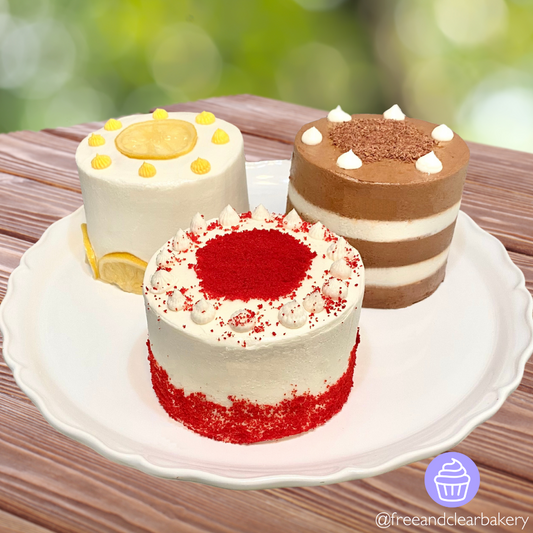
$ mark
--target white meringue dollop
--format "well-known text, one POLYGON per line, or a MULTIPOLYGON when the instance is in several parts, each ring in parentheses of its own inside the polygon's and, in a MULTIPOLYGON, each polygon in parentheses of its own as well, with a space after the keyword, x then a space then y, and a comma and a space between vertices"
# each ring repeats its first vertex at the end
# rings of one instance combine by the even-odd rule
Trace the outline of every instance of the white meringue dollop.
POLYGON ((286 229, 293 230, 297 229, 302 225, 302 220, 294 208, 283 218, 283 225, 286 229))
POLYGON ((171 267, 175 262, 175 255, 171 252, 164 248, 158 254, 156 258, 156 262, 158 267, 164 267, 162 268, 171 267))
POLYGON ((357 169, 362 166, 362 162, 360 158, 351 150, 345 153, 338 157, 336 162, 337 166, 343 169, 350 170, 357 169))
POLYGON ((333 261, 338 261, 336 260, 342 259, 347 256, 347 242, 343 237, 339 237, 337 241, 332 243, 328 248, 326 252, 327 257, 333 261))
POLYGON ((324 240, 325 236, 325 227, 322 223, 318 222, 316 222, 311 228, 309 232, 309 237, 310 237, 316 240, 324 240))
POLYGON ((271 216, 270 212, 261 204, 259 204, 254 210, 252 213, 252 219, 258 221, 263 221, 268 220, 272 217, 271 216))
POLYGON ((322 293, 326 296, 334 300, 346 299, 348 292, 348 287, 344 281, 335 278, 331 278, 323 284, 322 293))
POLYGON ((402 111, 400 107, 396 104, 394 104, 394 105, 383 113, 383 117, 386 119, 395 120, 400 120, 400 121, 404 120, 406 116, 402 111))
POLYGON ((349 279, 352 274, 352 269, 348 265, 344 259, 340 259, 333 262, 331 266, 329 271, 332 276, 338 279, 342 280, 349 279))
POLYGON ((185 296, 178 290, 174 290, 167 300, 167 308, 172 311, 176 312, 181 310, 185 307, 186 300, 185 296))
POLYGON ((175 281, 175 274, 164 269, 158 270, 152 275, 150 282, 150 290, 152 293, 159 294, 163 293, 169 290, 174 287, 175 281))
POLYGON ((191 242, 190 238, 187 235, 185 231, 180 228, 173 239, 173 249, 180 252, 186 251, 190 248, 191 242))
POLYGON ((196 213, 191 220, 190 229, 193 234, 197 235, 205 233, 207 226, 204 217, 200 213, 196 213))
POLYGON ((324 310, 325 305, 323 297, 321 293, 317 290, 305 296, 303 302, 303 306, 306 311, 310 313, 319 313, 324 310))
POLYGON ((219 216, 219 220, 220 224, 224 227, 230 227, 238 225, 240 221, 240 217, 238 213, 228 204, 222 211, 219 216))
POLYGON ((301 139, 304 144, 311 146, 317 145, 321 143, 323 138, 321 133, 317 128, 313 126, 307 130, 303 133, 301 139))
POLYGON ((340 105, 339 104, 336 108, 330 111, 327 117, 328 121, 336 123, 345 122, 349 121, 353 118, 349 114, 343 111, 340 105))
POLYGON ((295 300, 293 300, 285 304, 279 309, 278 316, 279 322, 285 327, 292 329, 298 329, 307 323, 308 317, 303 307, 295 300))
POLYGON ((256 321, 256 317, 254 312, 248 309, 239 309, 230 316, 228 323, 233 331, 240 333, 244 333, 250 331, 255 327, 256 321))
POLYGON ((424 173, 431 174, 435 174, 442 171, 443 167, 442 163, 437 157, 433 151, 419 158, 416 162, 416 169, 424 173))
POLYGON ((215 317, 216 312, 214 307, 211 303, 206 300, 202 298, 193 305, 193 309, 191 314, 191 318, 196 324, 200 325, 204 325, 212 321, 215 317))
POLYGON ((452 140, 454 136, 454 132, 450 128, 444 124, 441 124, 433 129, 431 135, 434 140, 441 142, 447 142, 452 140))

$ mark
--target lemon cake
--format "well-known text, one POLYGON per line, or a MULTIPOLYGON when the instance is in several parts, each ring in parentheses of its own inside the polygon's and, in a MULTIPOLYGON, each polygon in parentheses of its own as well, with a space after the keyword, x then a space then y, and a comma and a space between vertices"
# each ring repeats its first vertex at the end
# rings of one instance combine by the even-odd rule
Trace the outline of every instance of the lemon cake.
POLYGON ((359 250, 366 269, 365 307, 382 308, 406 307, 427 297, 435 291, 444 278, 448 253, 460 204, 469 158, 469 150, 465 142, 448 127, 406 117, 396 104, 382 115, 350 115, 338 107, 326 117, 303 126, 296 136, 291 166, 287 210, 295 209, 303 219, 313 222, 319 220, 359 250))
POLYGON ((240 212, 248 211, 248 202, 242 134, 236 126, 215 117, 212 113, 169 112, 158 108, 153 114, 137 115, 109 120, 104 127, 88 136, 80 143, 76 155, 87 224, 82 229, 87 258, 95 278, 114 283, 126 291, 141 294, 143 275, 147 262, 153 254, 177 228, 186 226, 196 211, 200 209, 209 217, 215 217, 229 202, 240 212))
POLYGON ((277 439, 304 432, 323 424, 342 409, 352 387, 358 337, 358 325, 364 289, 364 270, 358 252, 343 239, 336 236, 319 223, 312 225, 303 221, 294 211, 285 216, 271 214, 262 206, 240 215, 228 205, 217 219, 207 221, 199 214, 194 215, 189 230, 180 230, 152 257, 145 272, 144 291, 149 337, 148 346, 153 388, 161 405, 171 417, 203 436, 226 442, 244 444, 277 439))

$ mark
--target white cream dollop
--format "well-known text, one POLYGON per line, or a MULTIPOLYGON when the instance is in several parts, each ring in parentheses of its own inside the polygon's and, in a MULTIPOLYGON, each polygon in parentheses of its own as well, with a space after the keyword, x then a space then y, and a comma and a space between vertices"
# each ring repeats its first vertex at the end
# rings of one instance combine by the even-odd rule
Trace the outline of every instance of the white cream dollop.
POLYGON ((175 275, 171 270, 170 272, 164 269, 155 272, 152 276, 150 282, 150 292, 157 294, 163 293, 174 287, 175 281, 175 275))
POLYGON ((191 318, 196 324, 200 325, 204 325, 212 321, 215 317, 216 312, 214 307, 211 303, 206 300, 202 298, 193 305, 193 309, 191 314, 191 318))
POLYGON ((353 118, 349 114, 343 111, 340 105, 339 104, 336 108, 330 111, 327 117, 328 121, 337 123, 350 121, 353 118))
POLYGON ((167 300, 167 306, 169 310, 176 312, 181 310, 185 307, 186 300, 185 296, 178 290, 174 290, 167 300))
POLYGON ((283 218, 283 225, 286 229, 293 230, 297 229, 302 225, 302 220, 294 208, 283 218))
POLYGON ((447 142, 452 140, 454 136, 454 132, 450 128, 444 124, 441 124, 433 129, 431 134, 432 138, 440 142, 447 142))
POLYGON ((240 223, 240 218, 237 212, 228 204, 219 215, 219 220, 220 224, 224 227, 230 227, 235 226, 240 223))
POLYGON ((345 153, 338 157, 336 162, 337 166, 343 169, 350 170, 357 169, 362 166, 362 162, 360 158, 351 150, 345 153))
POLYGON ((279 309, 278 316, 279 322, 284 326, 290 329, 298 329, 307 323, 308 317, 302 305, 295 300, 293 300, 285 304, 279 309))
POLYGON ((204 217, 200 213, 196 213, 191 220, 190 229, 193 234, 197 235, 205 233, 207 226, 204 217))
POLYGON ((322 289, 322 293, 326 296, 334 300, 346 299, 348 292, 348 287, 345 282, 335 278, 329 278, 323 285, 322 289))
POLYGON ((324 304, 324 300, 322 294, 317 290, 305 296, 303 302, 303 306, 306 311, 310 313, 319 313, 324 310, 325 305, 324 304))
POLYGON ((322 223, 318 222, 316 222, 311 228, 309 232, 309 236, 314 239, 317 240, 324 240, 325 234, 325 227, 322 223))
POLYGON ((317 145, 321 143, 323 138, 321 133, 317 128, 313 126, 307 130, 303 133, 301 139, 304 144, 311 146, 317 145))
POLYGON ((326 252, 327 257, 333 261, 338 261, 336 260, 342 259, 348 255, 347 244, 346 240, 342 237, 339 237, 337 241, 332 243, 328 248, 326 252))
POLYGON ((172 267, 175 263, 175 255, 171 252, 164 248, 157 254, 156 261, 158 267, 172 267))
POLYGON ((246 309, 239 309, 230 316, 228 323, 233 331, 240 333, 244 333, 250 331, 255 327, 256 321, 256 317, 254 312, 250 310, 246 309))
POLYGON ((190 238, 187 235, 185 231, 180 228, 177 232, 173 239, 173 249, 180 252, 186 251, 190 248, 191 242, 190 238))
POLYGON ((404 120, 406 116, 402 111, 400 107, 396 104, 394 104, 394 105, 383 113, 383 117, 386 119, 395 120, 400 120, 400 121, 404 120))
POLYGON ((331 266, 329 271, 332 276, 338 279, 342 280, 351 278, 352 273, 352 269, 348 265, 344 259, 340 259, 333 262, 331 266))
POLYGON ((261 204, 259 204, 254 210, 252 213, 252 219, 258 221, 262 221, 269 220, 271 219, 271 215, 269 211, 261 204))
POLYGON ((416 169, 424 173, 431 174, 435 174, 442 171, 443 167, 442 163, 437 157, 433 151, 419 158, 416 162, 416 169))

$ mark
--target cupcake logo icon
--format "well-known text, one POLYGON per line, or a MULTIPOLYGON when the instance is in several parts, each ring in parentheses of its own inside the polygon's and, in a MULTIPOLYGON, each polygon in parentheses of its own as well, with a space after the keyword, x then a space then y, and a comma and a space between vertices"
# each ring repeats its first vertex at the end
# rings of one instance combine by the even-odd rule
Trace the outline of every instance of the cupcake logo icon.
POLYGON ((436 503, 446 507, 458 507, 464 505, 473 499, 479 488, 480 480, 479 471, 473 461, 465 455, 455 452, 448 452, 438 456, 431 462, 426 471, 425 478, 425 483, 428 494, 436 503))

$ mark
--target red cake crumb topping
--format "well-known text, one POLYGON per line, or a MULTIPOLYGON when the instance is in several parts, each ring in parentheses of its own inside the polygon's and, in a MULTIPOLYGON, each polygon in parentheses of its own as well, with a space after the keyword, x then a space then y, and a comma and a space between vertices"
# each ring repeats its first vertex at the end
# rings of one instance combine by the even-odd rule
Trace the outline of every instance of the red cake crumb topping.
POLYGON ((347 369, 337 382, 329 386, 324 393, 316 395, 305 393, 297 395, 294 390, 291 396, 274 405, 261 405, 245 399, 228 398, 234 403, 229 407, 224 406, 208 400, 203 393, 197 392, 185 395, 184 390, 176 388, 170 381, 167 372, 158 364, 153 355, 149 341, 147 341, 153 388, 161 405, 170 417, 181 422, 188 428, 199 434, 216 440, 238 444, 247 444, 278 439, 305 432, 322 425, 338 412, 347 400, 353 384, 353 374, 359 337, 358 333, 356 342, 351 352, 347 369))
POLYGON ((197 264, 193 266, 200 281, 200 287, 208 297, 248 301, 253 298, 265 300, 273 300, 285 296, 298 288, 304 279, 313 259, 317 255, 305 245, 290 235, 276 230, 253 229, 249 231, 237 232, 215 236, 196 252, 197 264))

